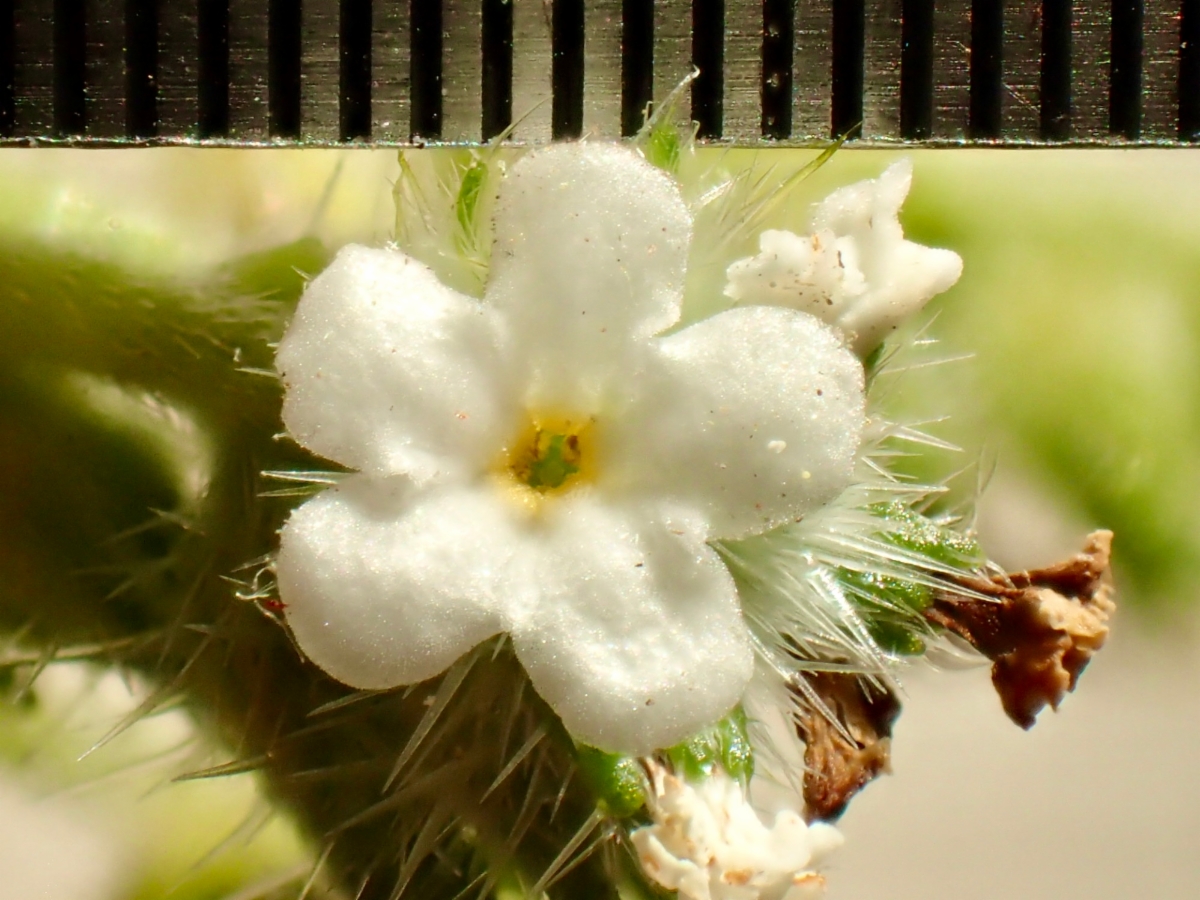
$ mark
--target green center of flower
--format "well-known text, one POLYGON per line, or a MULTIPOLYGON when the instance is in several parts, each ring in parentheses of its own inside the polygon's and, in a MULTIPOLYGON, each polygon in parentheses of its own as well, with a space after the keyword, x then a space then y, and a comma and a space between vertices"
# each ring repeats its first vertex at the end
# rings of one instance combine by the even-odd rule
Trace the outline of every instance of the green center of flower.
POLYGON ((580 460, 579 437, 573 434, 556 434, 541 432, 531 453, 531 457, 522 473, 525 483, 532 488, 543 491, 560 487, 572 476, 578 473, 580 460))
POLYGON ((584 455, 582 433, 584 429, 565 419, 546 420, 532 420, 510 454, 510 470, 516 480, 539 492, 547 492, 561 488, 581 471, 584 455))
POLYGON ((589 418, 539 414, 530 416, 525 426, 504 451, 493 471, 502 476, 521 504, 536 508, 545 497, 566 491, 591 478, 595 458, 590 445, 592 422, 589 418))

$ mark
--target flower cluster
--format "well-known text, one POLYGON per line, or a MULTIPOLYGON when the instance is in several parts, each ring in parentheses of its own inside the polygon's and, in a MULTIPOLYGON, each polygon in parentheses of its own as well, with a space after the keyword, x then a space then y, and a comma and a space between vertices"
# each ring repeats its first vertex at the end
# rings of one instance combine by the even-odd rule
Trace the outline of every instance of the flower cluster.
POLYGON ((743 702, 752 679, 773 668, 748 618, 729 548, 818 516, 853 485, 868 429, 863 358, 906 316, 959 277, 958 256, 905 241, 897 217, 912 176, 907 163, 834 194, 816 208, 811 235, 763 231, 758 255, 728 264, 728 309, 680 328, 694 216, 674 179, 628 147, 583 141, 534 150, 508 168, 495 195, 494 235, 481 299, 451 288, 426 264, 396 248, 347 247, 308 287, 278 351, 287 432, 306 449, 356 471, 295 510, 284 528, 275 567, 286 621, 303 653, 330 675, 356 688, 379 689, 430 679, 486 638, 505 633, 535 688, 577 742, 626 758, 643 756, 654 777, 646 804, 654 824, 632 834, 648 876, 691 899, 800 898, 823 882, 809 868, 834 846, 836 832, 787 812, 768 829, 745 799, 742 783, 715 770, 696 786, 661 768, 651 756, 711 726, 743 702))

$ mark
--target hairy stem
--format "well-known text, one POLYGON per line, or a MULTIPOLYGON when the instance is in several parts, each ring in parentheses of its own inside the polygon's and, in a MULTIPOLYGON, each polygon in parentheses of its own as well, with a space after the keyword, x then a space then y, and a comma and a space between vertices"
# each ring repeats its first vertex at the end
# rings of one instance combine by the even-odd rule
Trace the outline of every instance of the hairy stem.
POLYGON ((575 748, 526 680, 508 647, 502 642, 479 648, 442 678, 405 690, 357 695, 304 661, 273 614, 267 560, 294 497, 273 497, 262 472, 327 467, 278 437, 282 387, 271 374, 272 346, 303 284, 296 271, 315 271, 326 261, 324 249, 307 240, 236 264, 200 291, 140 284, 118 269, 26 245, 0 253, 0 562, 10 574, 0 592, 0 627, 50 656, 95 644, 97 661, 137 671, 154 687, 143 711, 182 700, 200 726, 229 750, 230 762, 195 778, 259 770, 273 799, 301 822, 323 858, 323 877, 339 895, 362 898, 512 896, 537 884, 553 897, 616 897, 618 882, 636 883, 627 854, 596 809, 596 797, 574 772, 575 748))

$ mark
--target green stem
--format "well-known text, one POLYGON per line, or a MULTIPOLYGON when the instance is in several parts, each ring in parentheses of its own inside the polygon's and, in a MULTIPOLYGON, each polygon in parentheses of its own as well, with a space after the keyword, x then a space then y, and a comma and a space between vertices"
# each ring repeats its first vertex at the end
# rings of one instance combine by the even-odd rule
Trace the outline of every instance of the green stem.
MULTIPOLYGON (((527 682, 507 645, 484 647, 439 719, 399 773, 394 764, 424 719, 440 679, 410 689, 358 696, 301 659, 283 627, 255 602, 237 599, 227 577, 251 578, 244 564, 272 553, 277 531, 295 500, 264 497, 263 470, 320 468, 323 464, 278 438, 281 385, 270 375, 272 348, 302 284, 294 269, 316 271, 325 258, 319 247, 305 241, 229 269, 217 289, 197 293, 134 283, 120 270, 26 246, 0 253, 0 540, 0 560, 9 574, 0 595, 0 628, 53 651, 98 643, 97 660, 143 673, 164 703, 181 695, 199 725, 230 749, 237 770, 260 770, 269 793, 328 854, 324 871, 345 896, 389 899, 402 883, 407 896, 433 899, 528 890, 596 808, 596 796, 574 772, 574 746, 527 682), (499 784, 495 783, 516 752, 539 730, 545 735, 499 784), (77 375, 97 390, 72 389, 77 375)), ((595 853, 547 891, 553 897, 616 898, 611 853, 595 853)))

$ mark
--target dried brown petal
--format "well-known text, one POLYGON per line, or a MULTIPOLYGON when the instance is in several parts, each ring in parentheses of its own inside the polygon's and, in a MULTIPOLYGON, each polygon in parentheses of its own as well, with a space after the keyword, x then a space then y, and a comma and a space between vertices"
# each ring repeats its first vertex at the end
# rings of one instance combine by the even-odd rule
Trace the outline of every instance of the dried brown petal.
POLYGON ((890 771, 889 761, 891 728, 900 711, 899 701, 888 689, 870 684, 858 675, 839 673, 813 673, 806 676, 809 692, 797 693, 808 702, 802 703, 803 712, 797 715, 796 728, 805 745, 804 795, 808 820, 834 820, 842 814, 852 797, 879 774, 890 771))
POLYGON ((1112 532, 1099 530, 1089 536, 1083 551, 1070 559, 1049 567, 995 577, 969 577, 958 579, 964 593, 948 588, 935 591, 934 600, 925 613, 928 620, 962 637, 993 661, 992 679, 1007 714, 1015 722, 1028 730, 1047 703, 1056 710, 1066 693, 1075 689, 1079 676, 1108 637, 1108 621, 1115 608, 1110 569, 1112 532))

